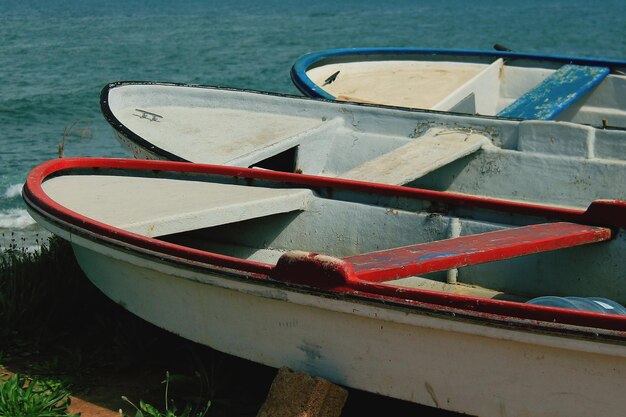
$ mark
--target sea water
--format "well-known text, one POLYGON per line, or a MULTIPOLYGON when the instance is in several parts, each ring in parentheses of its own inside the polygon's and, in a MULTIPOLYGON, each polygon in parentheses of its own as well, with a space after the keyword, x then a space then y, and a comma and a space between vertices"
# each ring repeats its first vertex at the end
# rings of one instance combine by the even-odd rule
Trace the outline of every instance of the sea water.
POLYGON ((59 157, 59 144, 63 142, 63 156, 93 156, 130 157, 114 138, 99 109, 99 92, 106 83, 123 80, 148 80, 216 85, 297 94, 289 78, 290 67, 299 56, 308 52, 330 48, 395 46, 402 47, 491 49, 494 43, 504 44, 515 51, 626 59, 626 2, 619 0, 596 1, 586 0, 257 0, 145 0, 0 0, 0 246, 16 244, 33 248, 41 239, 40 230, 26 212, 21 197, 21 187, 29 170, 41 162, 59 157))

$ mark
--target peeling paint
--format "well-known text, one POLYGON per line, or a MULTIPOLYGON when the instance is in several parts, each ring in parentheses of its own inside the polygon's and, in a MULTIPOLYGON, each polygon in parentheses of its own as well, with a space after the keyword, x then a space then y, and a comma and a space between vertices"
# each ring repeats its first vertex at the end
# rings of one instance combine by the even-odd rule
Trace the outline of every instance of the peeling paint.
POLYGON ((525 94, 500 112, 497 116, 527 119, 552 120, 567 107, 602 81, 609 74, 609 69, 605 67, 599 67, 572 65, 565 65, 547 78, 535 88, 525 94))
POLYGON ((322 359, 323 355, 321 354, 322 348, 321 346, 307 341, 303 341, 303 344, 299 345, 298 349, 305 353, 308 362, 310 362, 322 359))

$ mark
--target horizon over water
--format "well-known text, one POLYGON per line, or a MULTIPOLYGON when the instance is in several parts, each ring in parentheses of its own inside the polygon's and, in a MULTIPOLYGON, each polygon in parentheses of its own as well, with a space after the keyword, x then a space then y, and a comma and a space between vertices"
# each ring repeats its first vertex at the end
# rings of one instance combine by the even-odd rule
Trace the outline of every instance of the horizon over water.
POLYGON ((58 146, 64 136, 64 156, 131 157, 114 139, 111 129, 100 113, 99 92, 106 83, 124 80, 146 80, 214 85, 298 94, 289 77, 290 66, 302 54, 323 49, 353 47, 410 47, 490 50, 495 43, 504 44, 515 51, 619 59, 626 59, 626 45, 622 40, 626 34, 626 1, 610 0, 601 3, 584 0, 482 0, 470 3, 460 0, 407 0, 375 1, 371 0, 265 1, 184 0, 180 2, 127 0, 103 2, 99 0, 1 0, 0 5, 0 127, 0 249, 14 241, 25 246, 36 246, 35 238, 40 230, 26 212, 21 197, 21 188, 28 172, 40 163, 58 156, 58 146))

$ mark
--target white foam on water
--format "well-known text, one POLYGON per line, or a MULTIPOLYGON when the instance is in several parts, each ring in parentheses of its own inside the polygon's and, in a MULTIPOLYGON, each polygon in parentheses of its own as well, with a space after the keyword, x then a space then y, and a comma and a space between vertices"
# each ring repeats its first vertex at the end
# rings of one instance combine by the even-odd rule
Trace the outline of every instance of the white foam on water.
POLYGON ((0 228, 13 230, 18 229, 22 229, 27 228, 35 224, 35 220, 31 217, 25 209, 19 209, 10 209, 0 210, 0 228))
POLYGON ((18 196, 22 193, 23 184, 19 183, 18 184, 14 184, 8 187, 7 188, 4 193, 4 197, 8 199, 10 199, 18 196))

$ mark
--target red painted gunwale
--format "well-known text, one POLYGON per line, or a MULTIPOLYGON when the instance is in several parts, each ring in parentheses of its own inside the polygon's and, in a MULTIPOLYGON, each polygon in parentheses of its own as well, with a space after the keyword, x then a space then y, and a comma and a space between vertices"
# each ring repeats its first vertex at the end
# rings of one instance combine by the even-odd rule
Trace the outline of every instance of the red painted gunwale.
MULTIPOLYGON (((203 268, 231 273, 244 278, 248 277, 271 281, 273 285, 292 285, 281 281, 281 264, 276 266, 193 249, 132 233, 98 222, 74 212, 55 202, 43 191, 42 184, 48 177, 62 175, 76 169, 145 170, 205 174, 252 179, 263 179, 303 186, 349 190, 373 194, 398 196, 435 202, 458 207, 467 206, 502 212, 527 215, 582 224, 626 229, 626 202, 614 200, 600 200, 592 203, 586 211, 435 191, 339 179, 252 169, 176 162, 97 158, 66 158, 46 162, 31 170, 22 193, 28 204, 44 216, 61 221, 95 238, 126 248, 167 255, 177 263, 188 264, 192 262, 201 263, 203 268)), ((463 312, 470 316, 517 326, 537 328, 546 327, 546 331, 555 330, 554 323, 564 331, 571 332, 570 326, 575 326, 574 332, 594 334, 593 328, 619 331, 612 337, 626 338, 626 317, 474 297, 401 287, 375 282, 360 282, 355 288, 350 286, 326 287, 307 287, 310 291, 363 298, 407 305, 449 314, 463 312), (580 328, 592 328, 587 331, 580 328)))

